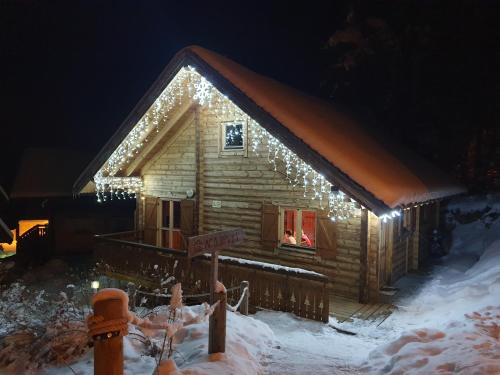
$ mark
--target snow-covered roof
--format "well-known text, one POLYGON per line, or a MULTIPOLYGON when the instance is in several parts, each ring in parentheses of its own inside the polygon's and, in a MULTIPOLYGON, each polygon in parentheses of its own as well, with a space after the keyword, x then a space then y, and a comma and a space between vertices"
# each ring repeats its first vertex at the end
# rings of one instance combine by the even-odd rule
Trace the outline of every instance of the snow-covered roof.
POLYGON ((72 196, 72 185, 77 177, 89 162, 90 158, 88 154, 77 150, 61 149, 39 148, 29 148, 24 151, 19 162, 16 175, 11 189, 10 198, 14 199, 21 198, 42 198, 72 196))
POLYGON ((370 134, 353 118, 335 109, 331 103, 310 96, 250 70, 221 55, 198 46, 191 46, 180 51, 169 64, 108 143, 75 183, 74 192, 79 193, 138 121, 182 66, 192 65, 217 88, 268 131, 329 180, 334 182, 344 191, 377 214, 383 214, 390 209, 440 198, 465 192, 461 186, 429 163, 408 151, 394 146, 387 146, 370 134))

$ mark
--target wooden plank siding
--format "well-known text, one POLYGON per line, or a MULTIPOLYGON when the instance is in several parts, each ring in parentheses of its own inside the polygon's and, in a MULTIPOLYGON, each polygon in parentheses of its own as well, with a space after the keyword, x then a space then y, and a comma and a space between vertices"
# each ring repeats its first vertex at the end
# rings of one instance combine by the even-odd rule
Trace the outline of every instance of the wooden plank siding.
MULTIPOLYGON (((159 197, 185 197, 187 189, 194 189, 198 200, 198 230, 200 234, 212 231, 240 227, 244 229, 246 238, 244 243, 235 248, 229 249, 225 254, 313 270, 329 276, 333 281, 330 286, 336 294, 355 299, 359 298, 360 263, 361 240, 360 236, 361 210, 357 210, 355 216, 347 221, 335 224, 336 230, 336 255, 334 259, 322 259, 315 252, 287 250, 283 249, 265 250, 262 245, 261 234, 262 207, 263 203, 321 211, 319 202, 304 197, 303 190, 297 187, 293 188, 280 171, 275 171, 270 163, 264 146, 255 153, 250 149, 251 140, 251 132, 247 131, 246 141, 248 150, 244 155, 229 155, 221 153, 220 128, 223 121, 240 120, 229 116, 219 116, 210 108, 198 107, 193 110, 193 116, 184 116, 176 134, 170 136, 159 153, 152 158, 141 171, 144 181, 144 195, 159 197), (214 200, 221 202, 221 208, 215 208, 211 205, 214 200)), ((138 202, 139 211, 143 210, 143 204, 138 202)), ((142 218, 143 214, 139 212, 137 217, 142 218)))
MULTIPOLYGON (((220 155, 220 127, 222 122, 236 120, 230 117, 220 117, 208 108, 199 112, 202 137, 203 171, 201 187, 203 198, 203 214, 200 218, 200 227, 203 232, 225 229, 238 226, 244 228, 247 240, 237 248, 229 249, 226 253, 253 259, 263 260, 285 265, 306 268, 328 275, 334 279, 333 288, 336 293, 358 299, 359 287, 360 226, 360 214, 346 223, 337 223, 337 257, 332 260, 325 260, 313 253, 300 253, 295 251, 278 249, 270 251, 263 248, 261 238, 262 203, 270 203, 282 206, 306 208, 320 210, 319 203, 303 197, 303 189, 291 187, 284 175, 274 171, 264 146, 255 153, 249 150, 247 155, 220 155), (222 202, 221 208, 213 208, 211 203, 214 199, 222 202)), ((250 132, 247 132, 247 144, 250 145, 252 141, 250 132)))
POLYGON ((142 175, 144 180, 144 194, 156 197, 171 197, 186 196, 186 192, 189 188, 195 190, 196 186, 196 181, 195 144, 194 140, 195 136, 194 115, 188 117, 182 127, 166 141, 158 154, 154 155, 150 161, 142 171, 142 175))

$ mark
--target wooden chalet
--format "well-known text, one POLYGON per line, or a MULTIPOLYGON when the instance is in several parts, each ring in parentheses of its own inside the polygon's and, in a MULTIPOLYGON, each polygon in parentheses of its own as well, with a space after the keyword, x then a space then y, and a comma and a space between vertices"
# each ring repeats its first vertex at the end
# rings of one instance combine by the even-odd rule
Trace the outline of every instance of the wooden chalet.
POLYGON ((364 130, 357 121, 324 102, 253 72, 221 55, 197 46, 180 50, 112 137, 76 181, 73 190, 75 194, 94 192, 98 201, 125 198, 136 199, 135 235, 127 235, 127 248, 150 249, 154 257, 162 249, 183 250, 188 236, 239 227, 245 231, 246 242, 223 253, 233 259, 243 259, 304 269, 327 275, 329 288, 336 294, 362 301, 377 301, 381 288, 392 283, 409 271, 418 269, 427 257, 431 230, 439 226, 439 200, 463 192, 461 187, 418 157, 389 146, 364 130))

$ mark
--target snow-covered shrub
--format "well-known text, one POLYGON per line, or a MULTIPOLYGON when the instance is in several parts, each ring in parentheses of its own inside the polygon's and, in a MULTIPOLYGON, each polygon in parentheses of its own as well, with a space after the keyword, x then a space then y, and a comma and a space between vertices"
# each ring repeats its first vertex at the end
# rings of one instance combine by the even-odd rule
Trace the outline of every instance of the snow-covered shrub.
MULTIPOLYGON (((0 341, 0 367, 12 373, 19 374, 28 374, 35 373, 47 366, 65 365, 84 354, 88 349, 88 343, 86 326, 83 320, 87 310, 74 304, 74 294, 72 299, 68 299, 68 293, 62 291, 57 295, 53 296, 49 295, 43 290, 34 291, 19 283, 14 283, 2 292, 2 299, 0 303, 1 334, 0 341)), ((73 285, 70 289, 69 295, 73 290, 73 285)))

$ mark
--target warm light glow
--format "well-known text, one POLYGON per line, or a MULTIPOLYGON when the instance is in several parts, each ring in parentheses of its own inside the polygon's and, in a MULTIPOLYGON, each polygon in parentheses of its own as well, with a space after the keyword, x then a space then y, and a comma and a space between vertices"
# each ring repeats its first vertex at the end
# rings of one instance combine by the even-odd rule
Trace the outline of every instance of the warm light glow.
POLYGON ((16 252, 17 246, 17 242, 16 229, 11 230, 13 240, 11 244, 5 243, 0 243, 0 250, 1 250, 5 252, 16 252))
POLYGON ((91 284, 91 288, 95 290, 98 290, 100 285, 99 281, 92 281, 91 284))
POLYGON ((21 236, 27 231, 37 225, 46 225, 50 222, 49 221, 45 219, 40 219, 36 220, 21 220, 18 222, 19 226, 19 236, 21 236))

